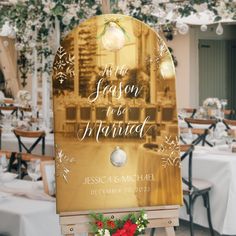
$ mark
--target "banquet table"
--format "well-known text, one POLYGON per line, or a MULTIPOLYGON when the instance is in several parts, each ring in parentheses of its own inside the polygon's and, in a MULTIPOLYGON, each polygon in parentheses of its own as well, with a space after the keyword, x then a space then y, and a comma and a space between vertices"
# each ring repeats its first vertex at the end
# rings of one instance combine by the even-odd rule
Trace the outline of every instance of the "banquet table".
MULTIPOLYGON (((55 202, 42 200, 35 200, 24 197, 15 196, 14 194, 10 194, 6 197, 1 197, 3 193, 0 189, 0 234, 5 233, 10 236, 60 236, 59 216, 56 213, 56 206, 55 202)), ((35 182, 20 180, 14 180, 11 182, 3 184, 9 188, 22 190, 23 189, 31 190, 35 192, 35 187, 39 191, 43 191, 41 187, 39 182, 35 182)), ((0 185, 1 188, 1 182, 0 185)))
MULTIPOLYGON (((198 178, 206 180, 212 183, 213 187, 210 193, 211 214, 212 218, 213 228, 221 234, 224 235, 236 235, 236 226, 235 222, 236 216, 236 153, 231 153, 227 145, 222 145, 211 148, 209 147, 204 147, 196 146, 193 155, 193 178, 198 178)), ((206 210, 204 207, 202 198, 198 198, 194 206, 194 222, 204 227, 208 227, 208 224, 206 210)), ((187 172, 188 168, 187 164, 187 160, 184 160, 182 164, 182 175, 187 177, 187 172)), ((180 211, 180 218, 188 220, 188 216, 186 213, 186 208, 182 207, 180 211)))
MULTIPOLYGON (((17 152, 19 151, 18 146, 18 141, 16 137, 13 132, 7 131, 2 133, 2 138, 1 136, 2 144, 2 150, 8 151, 17 152)), ((49 156, 53 156, 54 154, 54 135, 51 133, 47 133, 45 139, 45 155, 49 156)), ((37 139, 32 140, 32 138, 22 138, 23 143, 28 147, 32 145, 32 143, 37 139)), ((40 142, 32 153, 33 154, 41 155, 41 148, 42 142, 40 142)))

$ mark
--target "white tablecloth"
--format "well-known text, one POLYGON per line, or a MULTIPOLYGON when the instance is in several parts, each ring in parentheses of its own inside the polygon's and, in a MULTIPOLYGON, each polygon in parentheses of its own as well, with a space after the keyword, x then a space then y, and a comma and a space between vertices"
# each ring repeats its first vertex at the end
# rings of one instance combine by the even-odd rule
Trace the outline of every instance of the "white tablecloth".
MULTIPOLYGON (((22 197, 10 196, 5 199, 0 199, 0 234, 5 232, 9 234, 9 236, 59 236, 62 234, 60 233, 59 218, 56 214, 56 207, 55 202, 33 200, 22 197)), ((7 185, 13 187, 19 188, 23 187, 29 189, 33 187, 36 183, 29 181, 15 180, 7 185)))
MULTIPOLYGON (((210 192, 210 199, 213 227, 217 231, 221 234, 232 235, 236 235, 236 225, 235 221, 236 217, 236 153, 228 152, 226 144, 225 146, 212 148, 208 147, 196 147, 193 156, 193 177, 207 180, 213 184, 213 188, 210 192)), ((199 197, 194 206, 194 222, 205 227, 208 227, 208 224, 206 210, 203 204, 203 200, 199 197)), ((186 214, 185 207, 182 207, 180 213, 180 218, 184 219, 188 219, 188 216, 186 214)), ((187 176, 187 160, 183 162, 182 171, 183 176, 187 176)))
MULTIPOLYGON (((2 135, 2 150, 9 151, 13 151, 17 152, 19 151, 18 146, 18 141, 16 137, 12 132, 8 131, 9 132, 3 132, 2 135)), ((46 134, 45 143, 45 155, 49 156, 53 156, 54 154, 54 135, 50 133, 48 133, 46 134)), ((30 147, 34 141, 37 139, 27 138, 22 138, 23 143, 28 147, 30 147)), ((40 140, 40 142, 32 153, 35 154, 41 155, 42 154, 41 149, 42 142, 40 140)), ((23 151, 25 152, 24 148, 23 151)))

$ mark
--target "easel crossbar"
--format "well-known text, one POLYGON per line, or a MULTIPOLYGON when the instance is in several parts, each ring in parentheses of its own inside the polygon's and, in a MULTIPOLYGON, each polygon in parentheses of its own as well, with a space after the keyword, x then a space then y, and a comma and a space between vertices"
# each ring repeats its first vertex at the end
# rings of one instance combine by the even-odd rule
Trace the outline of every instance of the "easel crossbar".
MULTIPOLYGON (((148 228, 158 228, 156 227, 172 228, 179 225, 179 206, 164 206, 162 207, 147 207, 143 209, 146 211, 149 222, 148 228)), ((67 236, 72 235, 79 233, 90 232, 90 223, 89 212, 73 212, 71 213, 66 213, 60 214, 60 222, 62 230, 62 234, 67 236)), ((125 215, 132 212, 136 213, 140 212, 141 208, 131 208, 129 209, 120 209, 108 210, 98 211, 103 213, 105 217, 116 218, 120 218, 125 215)), ((165 231, 168 232, 169 230, 165 231)), ((173 230, 170 231, 173 232, 173 230)))

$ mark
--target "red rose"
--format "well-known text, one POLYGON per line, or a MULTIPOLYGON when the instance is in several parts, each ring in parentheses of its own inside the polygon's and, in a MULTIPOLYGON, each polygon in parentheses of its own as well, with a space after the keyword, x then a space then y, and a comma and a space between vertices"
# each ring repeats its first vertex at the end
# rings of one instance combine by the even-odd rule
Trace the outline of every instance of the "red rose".
POLYGON ((117 230, 114 234, 111 235, 114 236, 128 236, 125 229, 121 229, 117 230))
POLYGON ((99 221, 96 221, 96 224, 99 229, 103 228, 103 222, 99 221))
POLYGON ((137 225, 133 223, 131 222, 133 221, 127 220, 126 223, 125 223, 123 228, 125 229, 128 236, 133 236, 135 234, 137 227, 137 225))
POLYGON ((115 227, 115 222, 110 220, 108 220, 107 223, 108 228, 114 229, 116 226, 115 227))
POLYGON ((131 220, 127 220, 125 223, 123 228, 126 229, 127 229, 133 224, 131 220))

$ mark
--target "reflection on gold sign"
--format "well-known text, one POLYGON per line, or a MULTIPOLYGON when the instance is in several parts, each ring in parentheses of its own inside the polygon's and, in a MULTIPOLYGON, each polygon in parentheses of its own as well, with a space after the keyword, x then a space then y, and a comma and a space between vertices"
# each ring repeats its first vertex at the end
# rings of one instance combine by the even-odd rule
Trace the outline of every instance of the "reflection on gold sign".
POLYGON ((179 165, 179 153, 177 139, 165 138, 178 136, 176 109, 175 77, 172 59, 167 47, 163 41, 154 31, 144 24, 128 16, 114 15, 96 16, 84 22, 67 36, 59 49, 54 62, 53 85, 55 123, 55 141, 58 146, 56 171, 57 177, 57 212, 64 212, 84 210, 151 206, 182 203, 181 179, 179 165))

